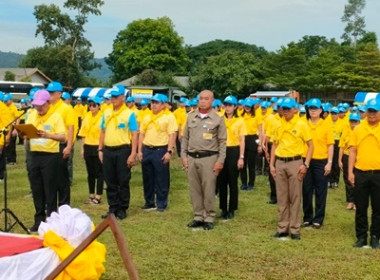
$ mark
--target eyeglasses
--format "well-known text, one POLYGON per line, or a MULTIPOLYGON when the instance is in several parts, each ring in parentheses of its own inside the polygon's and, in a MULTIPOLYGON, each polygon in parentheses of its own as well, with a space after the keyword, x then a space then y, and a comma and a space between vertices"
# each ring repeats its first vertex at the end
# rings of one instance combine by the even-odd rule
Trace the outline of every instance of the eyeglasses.
POLYGON ((88 105, 90 106, 88 107, 97 107, 98 105, 99 104, 92 103, 88 105))
POLYGON ((321 109, 315 106, 310 106, 309 109, 312 110, 316 110, 321 109))

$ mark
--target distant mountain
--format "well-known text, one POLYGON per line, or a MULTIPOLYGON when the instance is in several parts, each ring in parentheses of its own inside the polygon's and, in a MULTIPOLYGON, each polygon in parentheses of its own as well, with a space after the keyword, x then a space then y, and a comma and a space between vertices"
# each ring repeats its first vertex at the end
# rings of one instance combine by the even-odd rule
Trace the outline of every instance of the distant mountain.
MULTIPOLYGON (((12 52, 4 52, 0 51, 0 68, 15 68, 19 67, 19 63, 21 60, 25 55, 12 52)), ((112 74, 112 73, 108 66, 105 62, 105 58, 96 58, 95 61, 101 65, 101 68, 98 68, 93 70, 88 73, 89 76, 97 79, 103 82, 107 82, 112 74)))

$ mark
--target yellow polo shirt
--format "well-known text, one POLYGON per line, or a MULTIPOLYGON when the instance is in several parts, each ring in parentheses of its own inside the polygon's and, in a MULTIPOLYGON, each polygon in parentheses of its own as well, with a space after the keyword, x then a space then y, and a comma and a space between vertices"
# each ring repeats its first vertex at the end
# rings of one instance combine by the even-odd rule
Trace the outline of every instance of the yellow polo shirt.
POLYGON ((137 116, 137 121, 140 125, 141 122, 145 117, 146 116, 150 114, 151 114, 151 110, 148 108, 144 108, 146 109, 142 109, 138 111, 137 116))
POLYGON ((269 139, 269 142, 273 142, 273 139, 274 133, 282 124, 282 123, 284 120, 280 118, 278 114, 273 115, 273 114, 267 118, 268 120, 265 132, 266 137, 270 138, 269 139), (274 117, 271 117, 272 116, 274 117))
POLYGON ((84 116, 86 112, 85 110, 85 106, 84 105, 80 103, 81 104, 76 104, 73 109, 74 109, 74 110, 76 114, 77 118, 81 118, 81 120, 84 116))
POLYGON ((343 131, 343 120, 338 118, 336 122, 332 121, 332 126, 333 130, 334 140, 339 140, 341 138, 343 131))
POLYGON ((273 134, 272 138, 277 147, 275 151, 275 155, 279 157, 292 157, 299 156, 304 154, 304 146, 308 141, 312 139, 310 129, 306 123, 302 121, 298 118, 293 118, 289 121, 285 121, 285 119, 282 119, 281 125, 277 127, 277 129, 273 130, 273 134))
POLYGON ((163 146, 168 145, 169 139, 169 135, 175 133, 178 129, 177 123, 173 114, 167 114, 163 111, 159 112, 161 113, 155 114, 150 114, 146 116, 143 120, 140 125, 140 133, 144 135, 143 144, 149 146, 163 146))
POLYGON ((350 139, 351 139, 352 131, 350 127, 348 129, 344 129, 344 132, 343 130, 342 135, 339 141, 339 148, 342 148, 345 155, 349 155, 350 139))
POLYGON ((245 113, 242 117, 242 118, 244 121, 246 128, 247 135, 257 135, 259 126, 262 124, 262 120, 261 116, 255 115, 255 116, 245 113))
POLYGON ((58 113, 62 118, 64 122, 66 131, 65 129, 66 142, 67 140, 68 133, 68 129, 69 125, 74 127, 73 140, 74 143, 78 129, 78 123, 74 109, 69 105, 65 103, 64 103, 61 98, 56 104, 52 105, 51 106, 54 112, 58 113))
POLYGON ((138 129, 137 121, 134 112, 128 109, 126 105, 122 105, 122 107, 116 112, 112 109, 108 109, 104 112, 102 116, 101 127, 102 130, 105 130, 104 146, 115 146, 126 145, 131 144, 131 137, 130 132, 137 131, 138 129))
POLYGON ((243 109, 245 108, 238 108, 237 110, 237 114, 240 118, 245 110, 243 109))
POLYGON ((105 110, 110 109, 112 109, 112 104, 111 103, 107 104, 108 103, 102 103, 101 106, 101 108, 100 108, 102 112, 105 112, 105 110))
POLYGON ((90 112, 87 114, 83 120, 80 131, 79 132, 79 136, 84 137, 85 137, 84 144, 91 145, 99 145, 100 129, 102 118, 102 113, 99 111, 95 116, 90 112))
MULTIPOLYGON (((61 134, 65 134, 65 127, 64 122, 61 116, 53 110, 51 105, 48 111, 44 116, 41 116, 37 113, 30 115, 26 121, 27 124, 32 124, 39 130, 43 130, 49 133, 57 135, 61 134)), ((34 138, 30 140, 30 149, 33 153, 33 151, 53 153, 59 153, 59 142, 51 139, 41 138, 34 138)))
POLYGON ((240 145, 240 141, 239 140, 240 136, 244 136, 247 135, 247 131, 246 126, 244 120, 240 117, 234 117, 230 119, 224 118, 226 127, 227 135, 226 147, 238 146, 240 145))
MULTIPOLYGON (((312 159, 328 159, 328 145, 334 145, 334 138, 333 133, 332 126, 331 122, 327 120, 319 119, 318 123, 314 124, 308 119, 307 125, 309 126, 311 132, 313 143, 314 150, 313 151, 312 159)), ((306 157, 307 149, 303 154, 304 157, 306 157)))
POLYGON ((357 149, 357 154, 355 166, 358 169, 366 171, 367 170, 380 170, 380 125, 373 127, 369 125, 367 120, 363 120, 359 125, 355 127, 352 133, 350 141, 348 146, 355 146, 357 149))

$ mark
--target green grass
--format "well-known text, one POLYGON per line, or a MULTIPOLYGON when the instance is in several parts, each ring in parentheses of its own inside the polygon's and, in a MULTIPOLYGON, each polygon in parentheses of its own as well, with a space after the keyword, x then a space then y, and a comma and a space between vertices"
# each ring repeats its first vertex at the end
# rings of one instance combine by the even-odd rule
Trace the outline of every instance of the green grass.
MULTIPOLYGON (((252 192, 239 192, 239 209, 234 220, 223 222, 217 218, 214 231, 192 231, 185 226, 192 218, 192 213, 186 176, 181 167, 180 161, 177 157, 171 164, 171 178, 170 203, 167 211, 163 213, 140 211, 143 202, 141 166, 134 166, 131 183, 131 202, 127 219, 119 223, 125 235, 128 246, 141 279, 380 279, 380 251, 369 249, 353 249, 351 245, 355 242, 354 221, 354 212, 345 210, 345 192, 342 182, 337 190, 329 190, 325 223, 319 231, 309 228, 301 231, 302 241, 276 240, 270 236, 276 231, 277 217, 277 206, 265 204, 268 200, 269 186, 265 177, 261 176, 257 178, 257 188, 252 192)), ((31 198, 24 198, 29 189, 24 162, 23 146, 17 146, 18 154, 18 165, 8 167, 9 178, 8 185, 9 207, 27 227, 31 226, 33 222, 34 207, 31 198)), ((80 156, 77 143, 75 158, 74 182, 72 188, 72 206, 79 208, 89 215, 96 225, 102 221, 100 216, 108 210, 105 195, 100 205, 87 205, 83 203, 88 197, 85 166, 80 156)), ((106 271, 101 279, 128 279, 111 232, 107 229, 98 240, 107 246, 106 271)), ((1 183, 0 202, 3 203, 3 188, 1 183)), ((22 232, 21 227, 16 227, 14 232, 22 232)), ((3 221, 1 216, 0 225, 3 228, 3 221)))

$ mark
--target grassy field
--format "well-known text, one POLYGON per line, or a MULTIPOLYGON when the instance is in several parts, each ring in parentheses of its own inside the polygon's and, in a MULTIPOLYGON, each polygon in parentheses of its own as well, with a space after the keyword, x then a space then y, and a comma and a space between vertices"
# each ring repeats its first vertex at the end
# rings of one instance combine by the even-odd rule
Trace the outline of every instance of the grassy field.
MULTIPOLYGON (((140 166, 134 166, 131 183, 131 202, 127 220, 119 221, 141 279, 380 279, 380 251, 371 249, 352 249, 355 240, 354 225, 354 212, 346 210, 345 194, 342 182, 337 190, 329 190, 325 223, 320 230, 308 228, 301 231, 302 241, 278 240, 271 237, 276 230, 277 216, 277 207, 267 204, 269 188, 266 177, 258 176, 255 191, 239 193, 239 207, 235 219, 225 222, 217 219, 213 231, 192 231, 185 226, 192 218, 192 213, 186 176, 181 168, 180 161, 177 157, 171 164, 171 178, 170 203, 166 213, 144 212, 139 208, 143 205, 142 178, 140 166)), ((17 146, 18 154, 18 165, 8 167, 9 179, 8 186, 9 207, 27 227, 32 226, 34 210, 32 199, 25 197, 29 191, 24 161, 23 146, 17 146)), ((77 143, 74 165, 74 182, 72 188, 72 206, 79 208, 89 215, 95 224, 99 224, 101 220, 100 216, 108 210, 105 195, 100 205, 87 205, 83 203, 88 198, 88 192, 84 162, 80 156, 77 143)), ((107 229, 98 240, 107 246, 106 271, 101 279, 128 279, 111 232, 107 229)), ((3 185, 1 184, 0 203, 3 204, 3 185)), ((14 232, 22 232, 21 227, 16 227, 14 232)), ((4 223, 1 216, 0 228, 4 223)))

